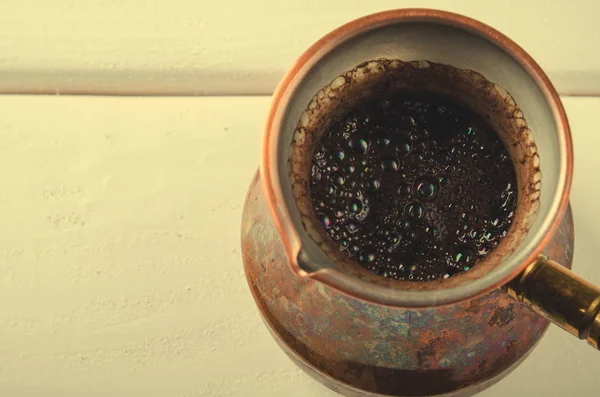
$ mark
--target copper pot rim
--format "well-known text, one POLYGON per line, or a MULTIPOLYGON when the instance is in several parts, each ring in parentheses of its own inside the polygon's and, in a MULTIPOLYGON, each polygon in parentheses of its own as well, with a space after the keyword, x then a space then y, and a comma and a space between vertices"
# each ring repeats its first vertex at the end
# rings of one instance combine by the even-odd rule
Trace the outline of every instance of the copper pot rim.
POLYGON ((322 37, 300 56, 284 76, 275 90, 268 115, 263 138, 259 169, 267 204, 275 226, 279 233, 292 268, 299 276, 309 276, 330 286, 348 295, 366 302, 393 306, 422 307, 455 303, 480 296, 504 285, 520 273, 538 256, 554 235, 568 206, 573 170, 573 155, 571 134, 566 114, 557 92, 547 76, 531 56, 509 38, 486 24, 462 15, 440 10, 420 8, 409 8, 384 11, 359 18, 343 25, 322 37), (333 270, 325 269, 309 274, 300 268, 297 259, 301 249, 300 236, 293 226, 292 217, 285 205, 277 205, 284 201, 277 163, 278 143, 277 136, 280 130, 282 116, 279 109, 285 109, 302 75, 327 54, 343 42, 366 31, 400 22, 425 22, 441 24, 458 28, 480 36, 487 40, 508 54, 531 76, 546 97, 558 126, 560 141, 564 144, 566 157, 566 172, 559 203, 549 224, 535 249, 508 274, 471 292, 460 286, 457 293, 444 294, 439 291, 403 291, 407 299, 399 299, 395 297, 380 299, 387 294, 375 296, 372 292, 372 284, 368 284, 369 288, 361 288, 361 284, 367 282, 359 280, 354 280, 333 270))

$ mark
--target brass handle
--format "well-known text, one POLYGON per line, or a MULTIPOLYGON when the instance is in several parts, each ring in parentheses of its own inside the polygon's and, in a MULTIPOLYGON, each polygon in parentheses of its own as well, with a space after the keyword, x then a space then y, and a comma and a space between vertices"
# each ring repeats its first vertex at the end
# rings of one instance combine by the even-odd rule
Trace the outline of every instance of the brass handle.
POLYGON ((555 262, 540 255, 538 260, 529 265, 523 272, 508 284, 508 293, 517 300, 523 302, 533 310, 572 334, 586 340, 593 347, 600 350, 600 288, 596 287, 555 262))

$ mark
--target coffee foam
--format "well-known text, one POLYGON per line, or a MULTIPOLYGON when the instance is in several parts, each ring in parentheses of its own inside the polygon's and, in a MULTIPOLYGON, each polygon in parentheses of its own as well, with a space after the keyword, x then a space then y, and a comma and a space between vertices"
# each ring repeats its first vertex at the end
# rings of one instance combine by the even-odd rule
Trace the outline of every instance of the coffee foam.
POLYGON ((428 61, 417 61, 405 62, 398 60, 379 59, 365 62, 333 79, 330 84, 322 88, 311 100, 302 114, 293 134, 289 155, 289 174, 297 207, 307 234, 336 265, 338 269, 374 283, 387 285, 397 283, 417 289, 425 288, 424 284, 439 283, 446 287, 479 277, 497 265, 517 248, 533 223, 539 207, 541 180, 540 160, 535 143, 522 111, 509 93, 477 72, 428 61), (420 90, 449 96, 465 104, 485 118, 503 141, 512 159, 516 171, 518 186, 518 198, 517 209, 509 232, 496 248, 468 272, 459 274, 448 279, 417 283, 384 279, 366 270, 340 252, 338 245, 327 237, 315 214, 310 197, 310 187, 312 159, 315 147, 332 122, 336 121, 348 110, 363 102, 399 91, 420 90))

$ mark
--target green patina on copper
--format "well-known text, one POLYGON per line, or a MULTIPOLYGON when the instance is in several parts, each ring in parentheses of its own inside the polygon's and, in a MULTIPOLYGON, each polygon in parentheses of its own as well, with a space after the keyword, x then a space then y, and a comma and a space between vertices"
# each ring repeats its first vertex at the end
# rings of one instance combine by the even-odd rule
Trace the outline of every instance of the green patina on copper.
MULTIPOLYGON (((423 396, 450 393, 463 396, 470 395, 488 386, 512 370, 527 354, 548 327, 548 322, 512 299, 503 291, 497 290, 478 298, 446 306, 419 310, 388 307, 359 301, 312 280, 299 277, 291 270, 278 234, 272 223, 263 198, 259 180, 255 178, 248 194, 242 225, 242 245, 245 270, 251 291, 269 328, 286 353, 304 370, 331 388, 350 396, 358 396, 368 392, 372 395, 423 396)), ((570 268, 572 260, 573 236, 572 216, 569 210, 550 245, 545 247, 544 254, 570 268)))

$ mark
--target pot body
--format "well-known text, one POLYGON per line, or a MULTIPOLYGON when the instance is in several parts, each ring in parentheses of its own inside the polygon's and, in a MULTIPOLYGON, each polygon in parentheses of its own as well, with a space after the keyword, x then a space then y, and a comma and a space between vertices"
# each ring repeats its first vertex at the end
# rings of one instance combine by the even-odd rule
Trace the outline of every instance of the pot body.
MULTIPOLYGON (((247 196, 242 223, 242 248, 245 272, 252 293, 267 326, 278 343, 294 362, 323 384, 347 396, 469 396, 493 384, 514 369, 535 345, 549 325, 547 321, 507 295, 504 288, 455 304, 417 309, 386 306, 363 302, 309 278, 301 277, 292 271, 278 233, 272 222, 258 175, 252 182, 247 196)), ((569 207, 557 232, 542 252, 570 269, 573 255, 573 222, 569 207)))

